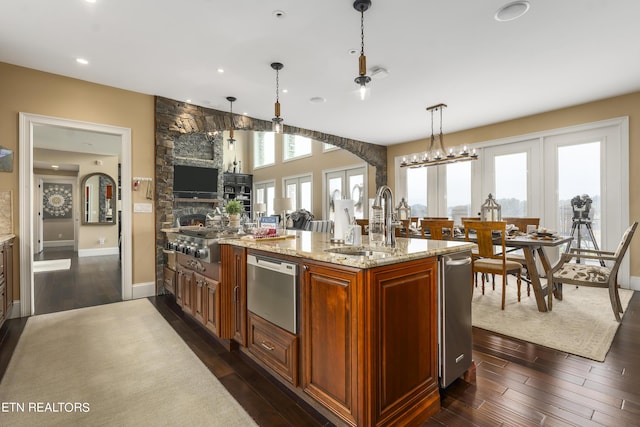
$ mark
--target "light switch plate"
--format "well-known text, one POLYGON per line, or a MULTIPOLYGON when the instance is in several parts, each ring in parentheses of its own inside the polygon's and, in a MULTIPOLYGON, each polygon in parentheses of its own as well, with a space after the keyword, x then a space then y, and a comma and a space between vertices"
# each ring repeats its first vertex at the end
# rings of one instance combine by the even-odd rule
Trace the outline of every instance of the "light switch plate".
POLYGON ((153 211, 153 205, 150 203, 134 203, 134 212, 139 213, 152 213, 153 211))

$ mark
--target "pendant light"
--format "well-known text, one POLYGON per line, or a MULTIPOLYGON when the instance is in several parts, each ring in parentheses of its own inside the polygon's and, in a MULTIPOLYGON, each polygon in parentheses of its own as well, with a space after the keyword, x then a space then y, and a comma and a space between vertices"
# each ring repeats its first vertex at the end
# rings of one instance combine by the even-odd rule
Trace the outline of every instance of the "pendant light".
POLYGON ((371 82, 371 77, 366 75, 367 70, 366 61, 366 57, 364 53, 364 13, 371 5, 371 0, 356 0, 353 4, 354 9, 360 12, 361 16, 361 50, 359 58, 359 75, 354 80, 360 87, 359 91, 360 99, 364 100, 370 96, 370 88, 366 85, 371 82))
POLYGON ((275 116, 272 120, 272 131, 276 133, 282 133, 283 129, 283 120, 280 116, 279 90, 279 72, 283 67, 283 63, 275 62, 271 64, 271 68, 276 71, 276 93, 275 112, 275 116))
POLYGON ((235 97, 230 96, 225 98, 230 102, 230 110, 231 124, 229 132, 228 145, 228 149, 230 150, 234 150, 235 146, 234 131, 234 126, 233 107, 233 103, 237 100, 235 97))
POLYGON ((424 153, 421 158, 414 154, 409 161, 405 156, 402 160, 400 166, 403 167, 417 167, 430 166, 458 162, 462 161, 477 160, 478 156, 474 148, 470 153, 466 146, 456 152, 451 147, 448 152, 444 149, 442 126, 442 110, 448 106, 443 103, 435 105, 425 109, 430 112, 431 118, 431 135, 428 149, 424 153), (434 113, 439 112, 439 133, 436 135, 434 131, 434 113))

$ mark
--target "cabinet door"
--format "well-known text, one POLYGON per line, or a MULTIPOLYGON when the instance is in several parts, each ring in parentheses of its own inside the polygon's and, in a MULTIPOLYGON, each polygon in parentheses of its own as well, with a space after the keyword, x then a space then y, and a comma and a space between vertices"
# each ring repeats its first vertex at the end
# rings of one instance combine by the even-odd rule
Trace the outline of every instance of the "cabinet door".
POLYGON ((418 401, 425 408, 430 407, 436 410, 439 402, 437 360, 437 264, 436 257, 375 268, 368 271, 367 290, 369 312, 365 329, 370 342, 380 344, 369 348, 371 353, 368 358, 374 366, 378 367, 376 375, 372 376, 372 406, 375 425, 391 425, 397 420, 397 412, 418 401))
POLYGON ((165 266, 163 269, 163 286, 166 291, 176 296, 176 272, 170 268, 165 266))
POLYGON ((182 307, 184 311, 188 312, 189 314, 193 314, 192 291, 192 285, 191 285, 193 274, 194 273, 180 266, 178 268, 178 283, 179 291, 176 297, 178 304, 182 307))
POLYGON ((359 271, 305 261, 303 265, 302 286, 302 337, 303 349, 302 386, 305 392, 350 424, 355 425, 359 424, 362 408, 358 401, 358 353, 357 290, 361 275, 359 271))
POLYGON ((192 312, 195 319, 202 324, 205 325, 205 305, 208 297, 207 294, 207 278, 194 272, 191 287, 192 285, 192 312))
POLYGON ((233 247, 233 293, 232 316, 233 338, 235 340, 243 346, 247 346, 247 321, 246 298, 246 252, 244 248, 233 247))
POLYGON ((205 277, 206 289, 205 288, 206 297, 204 323, 207 329, 220 337, 220 318, 221 314, 220 309, 220 303, 219 282, 215 280, 205 277))

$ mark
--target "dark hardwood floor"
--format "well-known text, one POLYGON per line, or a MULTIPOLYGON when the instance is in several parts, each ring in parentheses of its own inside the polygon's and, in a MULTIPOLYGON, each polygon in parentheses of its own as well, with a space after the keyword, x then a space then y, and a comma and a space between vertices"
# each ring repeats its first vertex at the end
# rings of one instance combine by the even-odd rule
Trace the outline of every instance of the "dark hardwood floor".
MULTIPOLYGON (((473 333, 477 380, 475 385, 458 380, 441 393, 442 409, 424 425, 427 426, 640 426, 640 295, 635 293, 604 363, 597 362, 474 328, 473 333)), ((159 311, 196 354, 256 421, 262 426, 322 426, 331 424, 279 384, 254 363, 238 352, 229 352, 191 319, 183 314, 171 296, 149 298, 159 311)), ((13 319, 6 322, 0 333, 0 377, 4 374, 11 354, 26 323, 26 319, 13 319)))
POLYGON ((35 314, 42 314, 121 301, 121 265, 118 255, 95 256, 79 258, 72 249, 64 248, 48 248, 33 258, 36 260, 71 259, 71 267, 67 270, 34 273, 34 292, 35 314))

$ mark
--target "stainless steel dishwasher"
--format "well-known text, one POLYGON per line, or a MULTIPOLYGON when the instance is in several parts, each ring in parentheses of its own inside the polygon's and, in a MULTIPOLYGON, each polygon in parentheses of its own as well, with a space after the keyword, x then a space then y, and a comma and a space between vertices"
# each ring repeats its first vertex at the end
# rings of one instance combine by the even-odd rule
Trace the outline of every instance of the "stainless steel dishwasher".
POLYGON ((471 251, 464 251, 439 257, 438 316, 439 322, 438 333, 440 386, 445 388, 462 375, 472 366, 472 329, 471 306, 473 293, 472 286, 471 251))
POLYGON ((249 254, 247 258, 247 307, 249 311, 278 326, 296 335, 298 331, 298 271, 297 264, 291 263, 278 259, 249 254))

